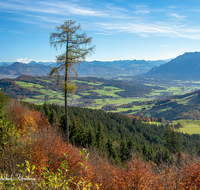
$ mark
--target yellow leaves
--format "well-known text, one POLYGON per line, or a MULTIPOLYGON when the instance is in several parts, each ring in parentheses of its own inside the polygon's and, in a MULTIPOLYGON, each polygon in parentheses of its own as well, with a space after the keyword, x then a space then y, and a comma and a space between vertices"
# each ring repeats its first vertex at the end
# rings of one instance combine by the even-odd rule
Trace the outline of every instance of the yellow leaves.
POLYGON ((33 132, 37 130, 39 128, 48 127, 49 125, 48 120, 43 114, 39 112, 34 110, 30 110, 26 107, 22 107, 21 105, 17 105, 16 107, 10 108, 10 110, 9 114, 15 124, 16 127, 21 130, 21 133, 25 135, 28 135, 28 132, 33 131, 33 132))
POLYGON ((32 113, 25 113, 24 116, 24 120, 23 125, 24 127, 23 128, 25 129, 29 127, 31 127, 31 128, 34 132, 36 127, 37 127, 34 119, 32 113))
POLYGON ((76 89, 77 89, 77 87, 74 83, 70 82, 63 82, 63 83, 62 87, 64 92, 69 92, 73 94, 74 94, 76 89))

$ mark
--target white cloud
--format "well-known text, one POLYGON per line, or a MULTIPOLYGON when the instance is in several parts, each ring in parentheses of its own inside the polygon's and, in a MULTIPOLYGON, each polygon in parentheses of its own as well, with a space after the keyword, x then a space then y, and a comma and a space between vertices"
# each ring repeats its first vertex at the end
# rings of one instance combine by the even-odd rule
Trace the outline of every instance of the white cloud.
POLYGON ((24 58, 19 58, 15 61, 17 62, 28 63, 32 61, 33 61, 33 59, 29 59, 26 57, 24 58))
POLYGON ((174 19, 178 20, 182 20, 186 17, 185 16, 181 16, 175 13, 171 13, 173 14, 168 14, 174 19))
POLYGON ((56 62, 56 60, 39 60, 29 59, 26 57, 24 58, 20 58, 16 59, 16 62, 29 63, 32 61, 39 62, 56 62))
POLYGON ((33 1, 27 0, 12 0, 2 1, 0 0, 0 7, 1 11, 8 12, 12 11, 18 14, 14 17, 8 17, 7 19, 11 19, 15 21, 20 22, 39 25, 40 27, 44 27, 51 23, 63 23, 63 20, 67 18, 74 18, 84 19, 84 23, 88 30, 92 29, 96 33, 93 35, 111 35, 115 33, 134 33, 141 36, 146 37, 152 34, 157 35, 161 35, 171 37, 180 37, 194 39, 200 39, 199 34, 200 28, 189 27, 181 21, 185 21, 186 16, 181 15, 176 13, 168 13, 169 9, 175 9, 175 7, 168 7, 164 9, 151 9, 145 5, 131 5, 127 8, 123 8, 114 4, 109 3, 105 4, 101 4, 98 6, 94 6, 91 1, 84 2, 82 1, 73 1, 51 0, 45 1, 37 0, 33 1), (171 21, 169 18, 170 15, 171 21), (178 24, 175 23, 178 21, 178 24))
POLYGON ((138 10, 137 9, 136 14, 147 14, 151 11, 147 10, 138 10))
POLYGON ((64 15, 68 15, 73 14, 77 15, 90 16, 106 16, 106 14, 100 11, 95 10, 91 10, 91 9, 86 7, 82 7, 77 4, 73 4, 68 2, 57 1, 53 2, 54 1, 49 2, 39 1, 35 0, 37 1, 28 1, 28 3, 24 1, 17 2, 11 1, 13 2, 0 2, 1 11, 7 12, 8 11, 12 10, 17 12, 20 11, 25 11, 36 12, 53 14, 64 15))
POLYGON ((123 32, 130 33, 134 33, 141 36, 146 37, 147 37, 152 34, 161 36, 176 37, 180 37, 192 39, 200 39, 200 27, 199 29, 195 29, 187 27, 187 25, 172 25, 165 23, 150 24, 144 23, 131 23, 127 22, 129 23, 119 23, 115 24, 109 23, 98 23, 100 28, 110 31, 117 33, 123 32))

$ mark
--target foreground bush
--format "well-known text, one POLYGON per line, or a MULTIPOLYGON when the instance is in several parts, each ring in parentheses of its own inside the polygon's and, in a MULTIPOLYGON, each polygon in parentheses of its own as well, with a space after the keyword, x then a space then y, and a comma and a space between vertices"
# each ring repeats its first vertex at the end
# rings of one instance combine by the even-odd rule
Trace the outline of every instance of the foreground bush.
POLYGON ((165 165, 159 168, 154 164, 141 162, 141 160, 135 157, 127 165, 127 169, 115 167, 109 164, 104 160, 100 158, 96 163, 97 164, 92 166, 92 172, 88 170, 88 165, 86 164, 88 159, 88 154, 85 149, 82 151, 80 151, 80 155, 84 155, 84 162, 78 163, 81 167, 79 169, 79 175, 77 172, 76 174, 68 169, 68 160, 71 156, 64 155, 65 159, 61 163, 60 167, 54 172, 45 167, 43 169, 39 177, 35 172, 36 170, 35 165, 31 165, 27 160, 24 164, 17 166, 20 167, 19 173, 14 176, 15 177, 4 174, 1 174, 0 179, 0 189, 70 189, 80 189, 87 190, 85 189, 120 190, 126 190, 139 189, 137 190, 150 189, 154 190, 157 189, 196 189, 200 189, 200 160, 198 159, 191 161, 190 164, 186 164, 183 166, 175 166, 168 167, 165 165), (90 179, 86 177, 89 173, 92 177, 90 179))
MULTIPOLYGON (((98 190, 100 188, 101 184, 97 184, 93 185, 91 182, 87 182, 86 180, 79 176, 69 175, 70 171, 69 169, 68 171, 68 164, 67 159, 70 157, 65 155, 66 159, 61 162, 60 168, 58 168, 57 172, 51 172, 48 168, 44 167, 43 170, 40 174, 42 176, 38 177, 35 173, 35 165, 31 166, 29 162, 27 161, 26 160, 26 164, 18 165, 18 167, 23 169, 19 169, 20 173, 15 176, 16 177, 1 174, 0 179, 0 188, 3 189, 21 189, 19 190, 28 189, 60 189, 77 189, 77 190, 81 189, 85 190, 90 189, 96 189, 98 190)), ((87 167, 84 163, 79 163, 79 164, 84 167, 82 168, 85 173, 87 169, 87 167)), ((86 151, 84 148, 84 151, 80 151, 81 155, 85 155, 86 151)), ((88 157, 88 153, 83 160, 87 161, 88 157)))
POLYGON ((200 189, 200 157, 190 158, 187 156, 181 156, 181 153, 174 158, 174 163, 168 166, 165 162, 157 164, 150 162, 145 162, 141 159, 133 155, 131 160, 122 168, 113 165, 98 155, 98 153, 91 149, 90 157, 84 148, 83 151, 70 145, 66 144, 58 130, 50 126, 47 119, 40 113, 23 107, 15 102, 11 102, 8 108, 10 115, 4 115, 1 111, 0 124, 0 189, 90 189, 113 190, 152 189, 200 189))

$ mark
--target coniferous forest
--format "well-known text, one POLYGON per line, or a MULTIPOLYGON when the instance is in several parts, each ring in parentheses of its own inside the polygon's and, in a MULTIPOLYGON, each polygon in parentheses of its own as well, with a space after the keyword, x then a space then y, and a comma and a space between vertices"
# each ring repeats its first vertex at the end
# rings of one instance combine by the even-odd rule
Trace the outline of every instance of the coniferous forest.
POLYGON ((120 114, 88 109, 87 108, 69 107, 69 125, 70 145, 66 143, 64 124, 65 122, 64 111, 64 107, 53 104, 36 105, 18 101, 6 96, 1 91, 0 96, 0 164, 1 179, 0 183, 1 189, 28 189, 122 189, 200 189, 200 164, 199 160, 200 148, 200 135, 192 135, 180 133, 175 131, 181 124, 173 125, 169 124, 160 126, 144 123, 140 117, 130 117, 120 114), (18 180, 23 177, 25 180, 18 180))

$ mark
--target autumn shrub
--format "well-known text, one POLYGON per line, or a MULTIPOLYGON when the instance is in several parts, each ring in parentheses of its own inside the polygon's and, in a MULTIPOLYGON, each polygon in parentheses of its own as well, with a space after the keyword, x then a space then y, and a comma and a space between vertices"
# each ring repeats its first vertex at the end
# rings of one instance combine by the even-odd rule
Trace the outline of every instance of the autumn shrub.
POLYGON ((181 168, 183 176, 180 185, 179 183, 180 188, 185 189, 183 188, 188 189, 200 189, 200 159, 198 156, 197 158, 193 158, 193 160, 189 163, 187 163, 185 167, 181 168))
POLYGON ((39 129, 37 128, 42 128, 50 126, 48 120, 42 113, 35 110, 30 110, 27 106, 23 105, 19 102, 17 100, 11 99, 10 99, 4 109, 4 112, 8 114, 10 120, 12 120, 15 124, 15 126, 23 132, 25 132, 28 130, 32 129, 33 131, 39 129))
POLYGON ((130 162, 128 162, 127 167, 126 175, 125 176, 127 187, 127 189, 148 189, 150 186, 152 182, 153 176, 152 166, 151 166, 150 162, 145 162, 135 156, 134 156, 130 162))
POLYGON ((9 174, 11 174, 16 173, 17 170, 17 166, 16 165, 21 163, 24 161, 25 157, 23 146, 24 146, 24 142, 20 134, 16 129, 14 124, 10 121, 8 119, 5 115, 3 119, 0 119, 0 171, 4 173, 5 172, 9 174))
MULTIPOLYGON (((23 106, 18 102, 14 100, 10 100, 5 108, 5 112, 9 113, 8 115, 9 119, 13 121, 14 125, 6 125, 12 128, 11 132, 15 132, 19 135, 15 142, 16 146, 15 149, 17 150, 20 146, 23 151, 24 158, 19 162, 15 162, 15 165, 22 163, 25 159, 29 161, 31 165, 35 165, 36 167, 35 173, 39 175, 44 167, 48 168, 52 172, 56 172, 60 165, 63 158, 63 152, 70 156, 68 160, 68 168, 70 172, 67 173, 71 176, 76 176, 75 181, 79 181, 79 177, 83 176, 89 178, 88 172, 82 172, 81 168, 84 167, 78 163, 85 163, 83 155, 81 156, 78 149, 66 144, 67 143, 63 141, 62 136, 57 129, 50 127, 47 118, 45 118, 43 114, 34 110, 31 110, 24 106, 23 106), (24 142, 20 145, 20 140, 24 142)), ((17 154, 13 150, 14 146, 9 146, 6 153, 5 150, 2 158, 6 158, 8 153, 17 154)), ((6 165, 8 168, 9 163, 4 163, 4 167, 6 165)), ((89 165, 87 171, 91 171, 89 165)), ((21 158, 18 155, 17 158, 21 158)), ((9 170, 12 170, 11 166, 9 170)), ((12 138, 8 138, 11 140, 12 138)))
MULTIPOLYGON (((94 184, 85 180, 82 177, 77 180, 73 180, 78 178, 78 176, 72 176, 68 174, 70 171, 68 168, 68 161, 69 155, 64 154, 65 158, 61 163, 60 167, 57 170, 57 172, 52 172, 47 168, 45 166, 40 174, 40 177, 37 177, 37 175, 35 175, 35 169, 36 169, 35 165, 31 165, 28 161, 26 161, 17 167, 22 168, 18 171, 21 172, 16 176, 7 177, 7 176, 0 175, 0 188, 3 189, 21 189, 19 190, 28 189, 58 189, 56 190, 64 189, 85 190, 95 189, 97 190, 100 188, 101 184, 94 184)), ((81 154, 85 156, 86 150, 82 150, 84 151, 80 151, 81 154)), ((88 152, 84 159, 86 162, 88 158, 88 157, 88 152)), ((81 169, 87 172, 87 167, 85 167, 81 169)), ((85 164, 83 163, 79 163, 80 165, 85 166, 85 164)))
POLYGON ((1 113, 0 124, 0 169, 1 177, 8 175, 16 175, 18 171, 17 165, 20 165, 22 174, 26 178, 35 178, 35 181, 24 182, 16 179, 9 181, 0 181, 0 183, 5 190, 7 188, 6 184, 19 189, 18 187, 34 189, 37 187, 39 189, 88 189, 115 190, 150 189, 154 190, 158 189, 200 189, 200 161, 199 157, 190 158, 187 154, 179 153, 175 154, 173 163, 166 163, 162 162, 157 165, 152 162, 145 162, 136 155, 132 155, 132 159, 126 163, 123 168, 112 164, 102 156, 98 150, 89 148, 90 156, 87 151, 73 146, 65 142, 62 134, 55 125, 51 126, 45 116, 41 113, 23 106, 17 101, 10 99, 4 110, 4 114, 1 113))

